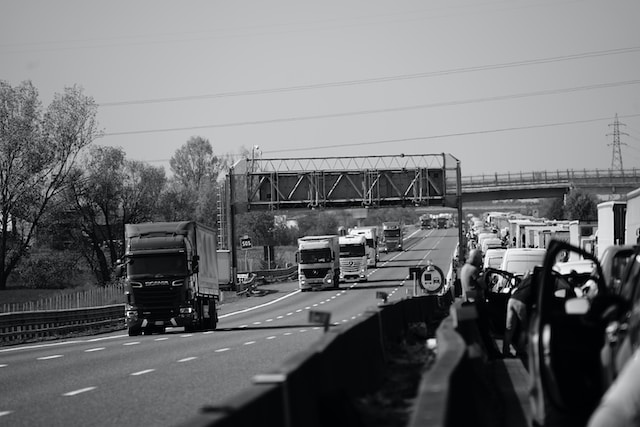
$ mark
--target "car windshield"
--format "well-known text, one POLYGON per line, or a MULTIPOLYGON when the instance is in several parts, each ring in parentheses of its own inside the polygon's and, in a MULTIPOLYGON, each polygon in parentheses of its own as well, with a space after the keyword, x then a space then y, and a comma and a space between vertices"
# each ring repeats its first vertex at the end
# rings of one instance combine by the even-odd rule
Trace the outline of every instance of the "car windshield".
POLYGON ((131 257, 127 265, 127 272, 130 277, 135 277, 146 276, 150 277, 173 276, 182 276, 187 274, 187 265, 185 252, 180 253, 162 254, 157 254, 131 257))

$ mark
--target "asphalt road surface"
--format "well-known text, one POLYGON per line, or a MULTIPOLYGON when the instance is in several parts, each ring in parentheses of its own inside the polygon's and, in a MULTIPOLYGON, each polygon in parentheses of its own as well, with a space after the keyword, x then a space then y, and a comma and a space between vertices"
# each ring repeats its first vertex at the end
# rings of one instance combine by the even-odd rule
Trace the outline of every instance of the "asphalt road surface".
POLYGON ((446 273, 457 239, 457 229, 443 230, 415 230, 405 238, 405 251, 382 254, 378 268, 369 271, 368 282, 341 284, 340 289, 302 293, 297 290, 297 281, 264 286, 269 292, 266 296, 243 298, 222 306, 219 312, 220 320, 217 331, 186 333, 181 328, 169 329, 165 334, 130 337, 123 331, 80 338, 16 346, 0 347, 0 425, 21 426, 58 426, 85 425, 97 426, 136 425, 170 426, 182 423, 196 415, 201 407, 218 404, 251 385, 254 375, 274 371, 285 360, 310 346, 325 332, 322 326, 309 323, 309 310, 330 312, 332 328, 346 327, 368 310, 377 306, 376 291, 385 291, 391 299, 405 298, 412 292, 413 282, 409 277, 409 268, 424 265, 430 260, 446 273))

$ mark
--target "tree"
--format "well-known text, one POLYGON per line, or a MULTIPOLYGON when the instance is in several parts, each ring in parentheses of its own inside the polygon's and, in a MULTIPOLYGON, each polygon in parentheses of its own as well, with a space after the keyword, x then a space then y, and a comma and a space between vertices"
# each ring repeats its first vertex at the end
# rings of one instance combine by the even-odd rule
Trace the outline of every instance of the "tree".
POLYGON ((565 212, 565 218, 573 220, 589 221, 593 221, 597 220, 597 207, 598 201, 593 195, 584 191, 585 190, 573 189, 568 195, 566 199, 565 212))
POLYGON ((100 284, 110 283, 112 270, 115 262, 122 254, 123 249, 122 244, 125 223, 134 223, 152 220, 158 198, 165 182, 164 170, 147 165, 141 162, 126 160, 124 152, 121 148, 92 146, 86 157, 83 168, 76 171, 77 177, 66 192, 67 202, 66 206, 70 206, 75 220, 73 239, 82 252, 100 284))
POLYGON ((216 225, 217 178, 223 166, 217 157, 213 155, 212 147, 208 140, 201 137, 191 137, 186 144, 179 148, 170 160, 170 166, 174 176, 174 183, 166 194, 167 199, 177 205, 184 219, 194 219, 205 224, 212 226, 216 225), (189 196, 189 202, 184 200, 183 193, 189 196))
POLYGON ((565 219, 564 202, 562 198, 551 198, 544 200, 541 204, 541 215, 542 217, 554 220, 561 220, 565 219))
POLYGON ((63 94, 55 94, 52 102, 43 113, 36 88, 29 82, 24 82, 15 87, 4 81, 0 81, 0 276, 0 289, 6 289, 8 276, 27 253, 36 230, 54 197, 69 183, 70 174, 74 169, 77 157, 83 148, 100 135, 96 119, 97 105, 92 98, 85 95, 77 86, 65 88, 63 94))

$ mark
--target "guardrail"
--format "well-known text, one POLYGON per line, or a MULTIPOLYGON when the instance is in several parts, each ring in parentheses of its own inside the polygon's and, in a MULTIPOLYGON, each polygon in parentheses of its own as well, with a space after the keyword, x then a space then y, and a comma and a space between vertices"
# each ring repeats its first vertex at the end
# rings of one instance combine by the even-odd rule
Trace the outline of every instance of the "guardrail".
POLYGON ((32 340, 64 335, 83 330, 122 326, 124 329, 124 309, 122 304, 93 308, 86 308, 52 311, 42 311, 7 313, 0 313, 0 344, 15 344, 32 340))

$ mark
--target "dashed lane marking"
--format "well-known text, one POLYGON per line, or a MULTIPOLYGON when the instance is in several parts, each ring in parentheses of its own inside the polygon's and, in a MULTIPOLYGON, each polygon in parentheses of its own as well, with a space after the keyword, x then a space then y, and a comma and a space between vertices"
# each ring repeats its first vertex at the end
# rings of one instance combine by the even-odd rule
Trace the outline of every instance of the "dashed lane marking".
POLYGON ((129 374, 132 376, 138 376, 150 373, 156 370, 154 369, 148 369, 144 370, 136 372, 129 374))
POLYGON ((126 346, 137 345, 141 343, 138 341, 134 341, 132 342, 128 342, 121 344, 124 346, 126 346))
POLYGON ((191 361, 197 359, 197 357, 186 357, 188 358, 184 358, 177 361, 179 363, 181 363, 191 361))
POLYGON ((160 338, 155 338, 154 341, 162 341, 167 340, 170 338, 164 337, 158 337, 160 338))
POLYGON ((0 411, 0 417, 8 415, 12 413, 14 411, 0 411))
POLYGON ((216 353, 225 352, 230 350, 230 348, 223 348, 215 350, 216 353))
POLYGON ((59 354, 57 355, 52 355, 48 356, 38 357, 37 360, 48 360, 55 359, 63 357, 64 356, 59 354))
POLYGON ((84 350, 84 352, 90 353, 91 352, 101 351, 107 349, 104 347, 96 347, 98 348, 93 348, 84 350))
POLYGON ((88 387, 65 393, 64 392, 63 396, 69 396, 67 397, 73 396, 87 392, 91 391, 97 388, 92 386, 93 387, 88 387))
POLYGON ((242 345, 251 345, 256 343, 256 341, 249 341, 247 342, 246 342, 242 345))

